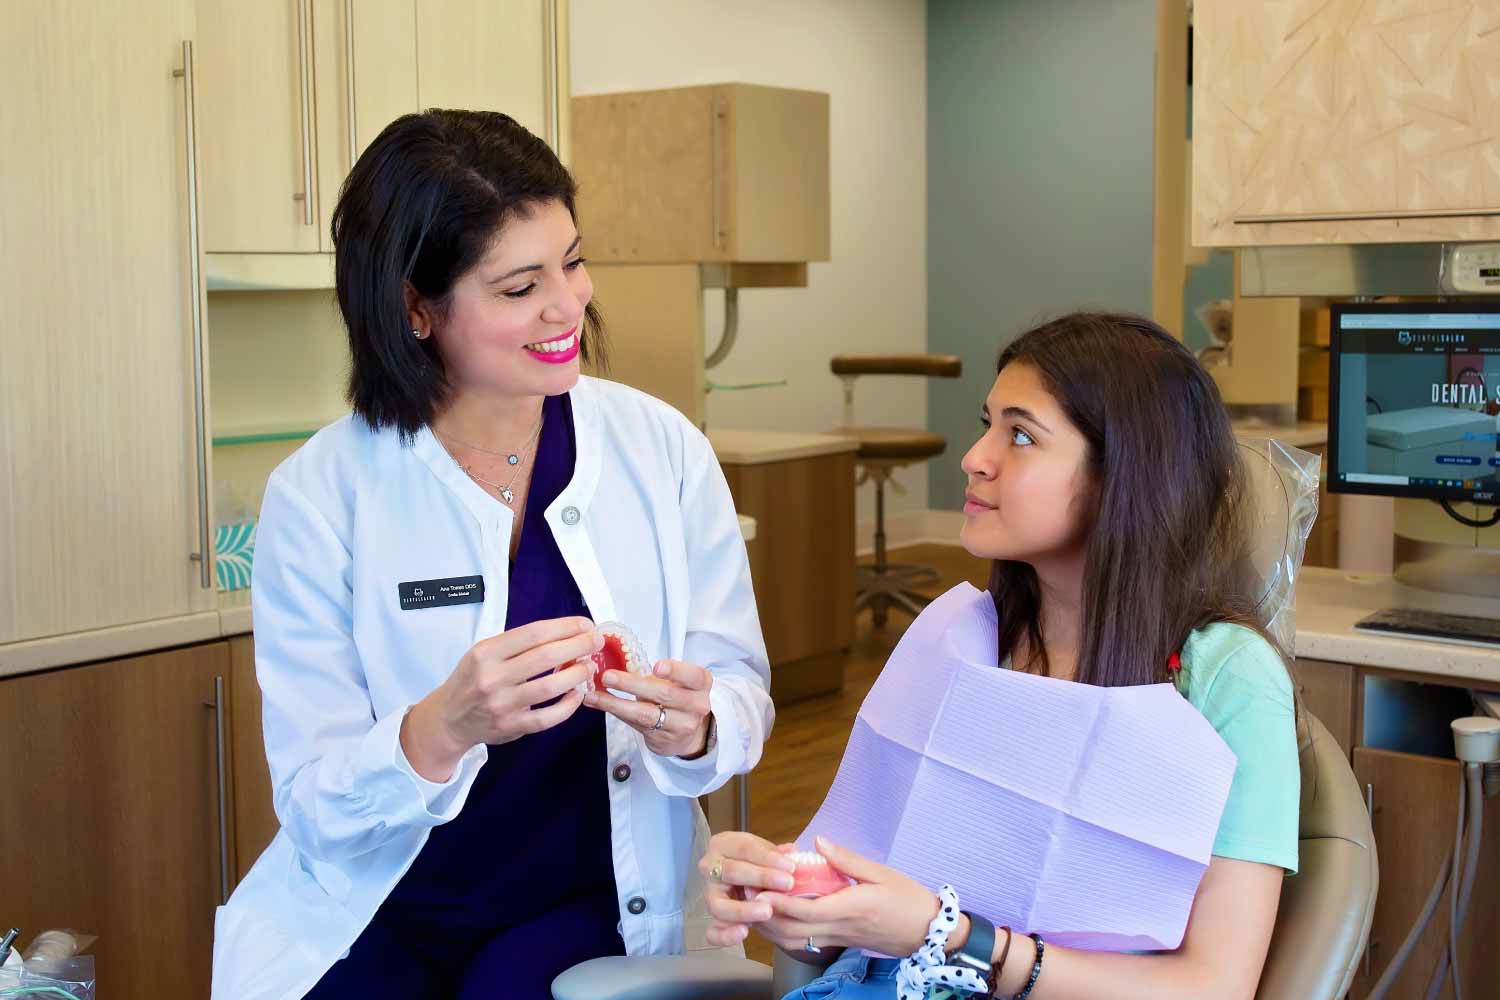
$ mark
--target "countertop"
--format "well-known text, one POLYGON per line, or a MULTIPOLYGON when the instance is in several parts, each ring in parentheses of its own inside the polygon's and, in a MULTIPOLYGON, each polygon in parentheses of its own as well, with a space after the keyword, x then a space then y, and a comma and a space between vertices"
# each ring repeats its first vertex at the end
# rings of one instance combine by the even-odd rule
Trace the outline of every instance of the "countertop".
MULTIPOLYGON (((161 649, 248 634, 252 631, 250 590, 217 593, 215 608, 190 614, 114 627, 0 645, 0 677, 29 673, 59 667, 139 654, 161 649)), ((752 518, 739 514, 740 533, 747 542, 756 538, 756 521, 752 518)))
POLYGON ((1305 568, 1297 584, 1295 653, 1298 657, 1346 663, 1470 681, 1500 689, 1500 651, 1449 643, 1412 640, 1354 631, 1354 624, 1369 613, 1391 607, 1426 608, 1460 614, 1500 617, 1500 600, 1434 593, 1404 586, 1388 574, 1368 574, 1321 568, 1305 568))
POLYGON ((1270 438, 1298 448, 1307 448, 1327 444, 1327 424, 1319 422, 1299 422, 1294 425, 1278 425, 1256 420, 1238 420, 1231 423, 1234 434, 1239 437, 1270 438))
POLYGON ((757 430, 711 429, 707 436, 720 462, 738 465, 763 464, 856 451, 859 443, 853 438, 837 435, 757 430))

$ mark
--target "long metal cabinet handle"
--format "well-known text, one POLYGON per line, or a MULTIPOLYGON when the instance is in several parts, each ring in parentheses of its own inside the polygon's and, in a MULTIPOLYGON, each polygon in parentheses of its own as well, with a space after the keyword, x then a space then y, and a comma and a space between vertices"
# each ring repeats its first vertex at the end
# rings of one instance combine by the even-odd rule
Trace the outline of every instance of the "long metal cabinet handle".
POLYGON ((549 144, 558 152, 561 148, 561 91, 557 0, 543 0, 544 51, 545 63, 546 124, 549 144))
POLYGON ((314 180, 313 173, 310 43, 309 37, 310 19, 307 0, 298 0, 298 23, 303 180, 304 188, 301 198, 304 209, 304 224, 310 226, 315 225, 313 201, 314 180))
POLYGON ((344 0, 345 45, 346 49, 345 75, 348 121, 349 164, 351 172, 358 157, 357 134, 355 71, 354 0, 344 0))
POLYGON ((724 249, 726 244, 721 203, 724 194, 721 175, 723 167, 722 137, 723 121, 726 115, 722 98, 716 97, 712 99, 711 112, 711 152, 712 156, 711 199, 713 238, 713 247, 718 250, 724 249))
POLYGON ((1237 216, 1232 221, 1237 225, 1363 221, 1401 220, 1426 220, 1500 216, 1500 209, 1458 209, 1454 210, 1424 210, 1291 214, 1276 214, 1237 216))
POLYGON ((184 80, 185 134, 188 215, 190 298, 194 385, 194 415, 199 537, 199 551, 189 557, 200 564, 200 584, 203 589, 214 587, 212 530, 209 515, 208 437, 205 392, 205 357, 203 307, 204 294, 201 258, 195 123, 195 78, 192 41, 184 40, 182 44, 183 67, 172 74, 184 80))
POLYGON ((229 844, 227 789, 226 723, 225 712, 225 681, 221 674, 215 677, 215 694, 214 701, 216 736, 217 800, 219 831, 219 862, 221 894, 221 905, 227 903, 230 895, 229 844))

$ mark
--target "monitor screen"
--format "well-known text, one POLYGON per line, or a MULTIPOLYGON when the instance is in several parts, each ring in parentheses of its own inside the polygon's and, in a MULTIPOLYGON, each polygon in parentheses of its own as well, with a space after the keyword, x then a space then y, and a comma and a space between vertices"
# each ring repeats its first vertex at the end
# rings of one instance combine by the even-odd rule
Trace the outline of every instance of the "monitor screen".
POLYGON ((1467 302, 1459 303, 1335 304, 1331 311, 1329 463, 1328 474, 1330 491, 1460 501, 1500 502, 1500 445, 1500 304, 1467 302))

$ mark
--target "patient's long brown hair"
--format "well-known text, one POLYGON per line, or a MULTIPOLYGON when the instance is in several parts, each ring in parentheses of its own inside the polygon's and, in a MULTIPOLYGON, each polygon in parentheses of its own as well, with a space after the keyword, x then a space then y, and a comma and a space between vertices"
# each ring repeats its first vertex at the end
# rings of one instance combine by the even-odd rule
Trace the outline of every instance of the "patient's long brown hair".
MULTIPOLYGON (((1248 573, 1246 481, 1236 441, 1215 383, 1183 345, 1149 320, 1132 315, 1079 312, 1055 319, 1024 334, 1002 352, 996 371, 1021 363, 1033 367, 1088 444, 1087 470, 1092 489, 1092 528, 1087 543, 1077 681, 1103 686, 1137 685, 1171 680, 1167 664, 1194 629, 1215 621, 1238 622, 1266 636, 1256 617, 1257 590, 1248 573)), ((1010 655, 1023 634, 1046 670, 1045 646, 1040 628, 1041 591, 1035 571, 1026 563, 996 560, 988 587, 998 611, 1000 659, 1010 655)))

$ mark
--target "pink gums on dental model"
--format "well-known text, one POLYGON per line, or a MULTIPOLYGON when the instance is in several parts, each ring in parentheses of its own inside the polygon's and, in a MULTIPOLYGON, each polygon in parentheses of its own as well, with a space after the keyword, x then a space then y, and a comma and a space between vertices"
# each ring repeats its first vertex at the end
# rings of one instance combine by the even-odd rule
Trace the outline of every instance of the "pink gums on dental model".
POLYGON ((847 888, 850 884, 849 880, 832 868, 826 858, 819 853, 808 851, 796 851, 788 855, 795 865, 793 876, 794 884, 787 894, 799 898, 817 898, 847 888))
POLYGON ((597 625, 596 629, 604 638, 603 648, 589 656, 595 666, 595 671, 585 683, 587 691, 604 690, 603 675, 606 670, 617 670, 642 674, 650 674, 652 668, 643 646, 630 628, 620 622, 605 622, 597 625))

